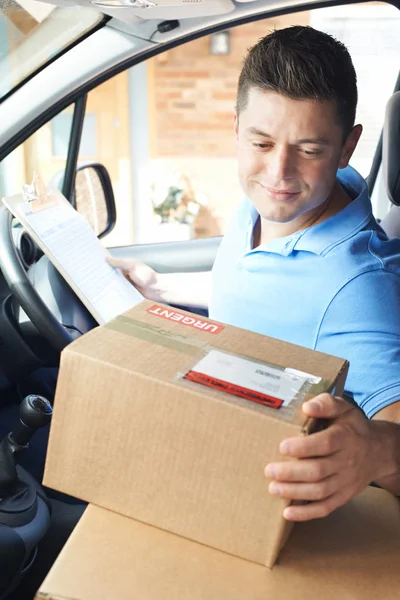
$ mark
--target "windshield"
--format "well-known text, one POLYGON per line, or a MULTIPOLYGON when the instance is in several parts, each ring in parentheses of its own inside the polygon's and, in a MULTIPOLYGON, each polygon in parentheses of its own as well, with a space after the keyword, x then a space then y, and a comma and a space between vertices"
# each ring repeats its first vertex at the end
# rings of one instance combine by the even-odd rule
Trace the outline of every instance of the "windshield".
POLYGON ((50 4, 33 0, 0 0, 0 102, 21 82, 51 60, 63 50, 96 26, 102 20, 103 15, 94 9, 81 7, 60 8, 50 4))

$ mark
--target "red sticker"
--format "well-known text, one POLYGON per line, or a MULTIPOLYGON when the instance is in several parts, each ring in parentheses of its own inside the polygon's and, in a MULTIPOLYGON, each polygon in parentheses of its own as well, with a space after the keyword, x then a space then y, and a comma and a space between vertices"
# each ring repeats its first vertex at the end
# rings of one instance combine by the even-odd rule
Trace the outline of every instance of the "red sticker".
POLYGON ((154 305, 145 311, 151 314, 171 321, 178 322, 184 325, 197 329, 205 331, 209 333, 216 334, 220 333, 224 328, 223 326, 200 318, 189 316, 172 309, 157 305, 154 305))
POLYGON ((283 400, 228 382, 194 371, 189 371, 184 377, 184 379, 210 387, 242 398, 266 406, 276 409, 278 409, 283 405, 283 400))

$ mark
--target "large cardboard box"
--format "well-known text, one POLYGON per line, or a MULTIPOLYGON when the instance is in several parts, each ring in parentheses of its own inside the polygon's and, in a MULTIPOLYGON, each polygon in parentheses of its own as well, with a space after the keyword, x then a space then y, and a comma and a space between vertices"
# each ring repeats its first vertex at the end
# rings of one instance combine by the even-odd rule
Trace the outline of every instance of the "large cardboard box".
POLYGON ((394 600, 400 597, 400 502, 383 490, 369 489, 325 519, 296 525, 288 543, 282 552, 278 562, 272 570, 185 539, 100 508, 90 505, 36 596, 37 600, 304 600, 394 600))
POLYGON ((279 444, 285 438, 306 433, 314 424, 305 422, 301 407, 304 400, 324 390, 342 392, 348 366, 345 360, 322 354, 250 332, 199 318, 194 315, 145 301, 126 314, 80 338, 63 350, 44 480, 45 485, 126 516, 262 565, 272 566, 291 526, 281 517, 286 501, 269 495, 264 469, 268 462, 281 459, 279 444))

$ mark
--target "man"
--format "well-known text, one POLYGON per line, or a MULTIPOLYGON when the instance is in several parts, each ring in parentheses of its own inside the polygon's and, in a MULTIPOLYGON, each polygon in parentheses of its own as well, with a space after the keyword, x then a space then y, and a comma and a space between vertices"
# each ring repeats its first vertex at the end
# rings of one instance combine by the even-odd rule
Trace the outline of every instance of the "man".
POLYGON ((110 259, 147 298, 167 303, 194 306, 208 306, 211 318, 348 359, 350 363, 346 392, 355 399, 353 404, 325 393, 303 404, 305 415, 331 420, 329 428, 306 438, 287 439, 281 444, 280 452, 293 460, 266 465, 265 474, 270 480, 269 493, 308 503, 290 505, 284 512, 285 519, 299 521, 325 516, 373 482, 400 495, 400 372, 397 365, 400 354, 400 243, 388 240, 373 217, 365 180, 348 165, 363 128, 354 124, 357 100, 356 74, 346 47, 329 36, 308 27, 297 26, 271 33, 249 51, 240 76, 234 125, 237 141, 239 177, 246 196, 224 236, 213 268, 212 281, 207 273, 162 275, 135 261, 110 259))

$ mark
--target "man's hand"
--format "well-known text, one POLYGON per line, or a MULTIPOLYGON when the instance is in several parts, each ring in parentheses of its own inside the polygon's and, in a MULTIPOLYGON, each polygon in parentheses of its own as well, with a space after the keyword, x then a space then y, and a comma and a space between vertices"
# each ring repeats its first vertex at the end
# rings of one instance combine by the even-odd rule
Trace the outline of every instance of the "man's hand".
POLYGON ((141 293, 146 298, 153 301, 165 303, 165 304, 204 308, 208 308, 209 301, 211 293, 211 271, 200 272, 166 273, 161 274, 145 264, 133 259, 124 259, 107 256, 107 262, 112 266, 121 270, 124 275, 141 293))
POLYGON ((107 256, 106 260, 112 267, 120 269, 123 274, 139 291, 145 298, 159 302, 163 302, 162 294, 160 289, 159 274, 150 267, 145 264, 133 259, 124 259, 107 256))
MULTIPOLYGON (((398 428, 395 424, 368 420, 361 411, 340 398, 335 398, 326 392, 303 404, 303 412, 310 417, 326 419, 333 421, 327 429, 308 436, 285 439, 280 446, 280 451, 284 456, 296 459, 267 465, 264 472, 271 480, 269 487, 270 493, 296 501, 307 501, 306 504, 289 506, 284 511, 284 516, 287 520, 300 521, 324 517, 359 493, 373 481, 390 476, 393 463, 389 458, 391 450, 388 438, 393 430, 387 431, 386 424, 390 428, 398 428)), ((392 432, 398 439, 398 430, 392 432)))

